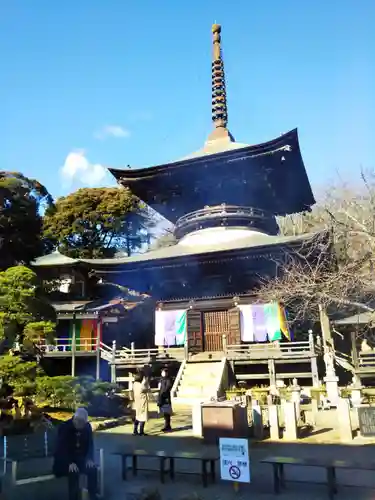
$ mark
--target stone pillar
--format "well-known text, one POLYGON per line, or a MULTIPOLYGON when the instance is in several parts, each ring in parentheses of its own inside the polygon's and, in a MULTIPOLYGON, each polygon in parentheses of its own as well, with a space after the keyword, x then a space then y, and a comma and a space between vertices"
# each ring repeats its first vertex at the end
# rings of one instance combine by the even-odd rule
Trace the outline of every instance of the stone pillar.
POLYGON ((295 403, 296 409, 297 420, 299 420, 300 410, 301 390, 301 386, 297 385, 297 381, 295 380, 291 388, 291 401, 295 403))
POLYGON ((111 364, 111 383, 114 384, 117 382, 116 371, 116 366, 115 364, 111 364))
POLYGON ((254 405, 253 403, 252 410, 253 427, 254 433, 254 437, 259 440, 263 439, 264 435, 263 421, 262 412, 260 405, 254 405))
POLYGON ((329 319, 327 314, 326 311, 322 305, 319 305, 319 310, 321 329, 323 341, 323 344, 324 348, 329 347, 333 348, 333 342, 329 319))
POLYGON ((133 390, 133 387, 134 377, 132 373, 130 372, 129 371, 128 378, 128 390, 130 394, 133 390))
POLYGON ((71 376, 75 378, 76 372, 76 319, 75 312, 73 318, 72 334, 71 355, 71 376))
MULTIPOLYGON (((95 348, 96 352, 96 380, 100 380, 100 371, 101 351, 101 339, 102 319, 98 318, 96 330, 96 344, 95 348)), ((94 351, 93 347, 95 346, 91 346, 94 351)))
POLYGON ((268 362, 268 367, 270 383, 269 385, 272 386, 276 386, 276 376, 275 367, 275 363, 274 359, 269 359, 268 362))
POLYGON ((200 439, 203 435, 202 416, 202 404, 200 401, 199 403, 195 403, 192 408, 192 419, 193 433, 194 437, 200 437, 200 439))
POLYGON ((326 376, 324 379, 327 391, 327 396, 333 406, 337 407, 339 395, 338 384, 338 378, 336 375, 334 363, 334 346, 328 317, 326 312, 322 306, 319 306, 321 327, 322 331, 324 351, 324 359, 326 370, 326 376))
POLYGON ((284 412, 285 428, 284 439, 289 441, 296 440, 298 436, 297 431, 296 407, 294 402, 286 402, 284 405, 284 412))
POLYGON ((225 356, 226 356, 227 352, 227 337, 224 333, 222 336, 223 351, 225 356))
POLYGON ((339 427, 340 439, 342 441, 353 441, 353 435, 351 423, 350 406, 349 400, 345 398, 339 398, 336 413, 337 411, 337 418, 339 427))
POLYGON ((352 403, 355 407, 360 405, 362 401, 362 389, 363 389, 362 385, 360 381, 357 377, 353 377, 353 381, 351 393, 351 397, 352 403))
POLYGON ((269 405, 268 408, 269 416, 270 436, 271 440, 279 440, 280 438, 279 420, 278 407, 277 405, 269 405))
POLYGON ((315 387, 319 387, 319 378, 317 365, 317 361, 316 357, 312 357, 311 360, 311 364, 312 382, 312 386, 315 387))
POLYGON ((318 414, 318 401, 314 398, 311 399, 312 424, 312 425, 316 426, 317 422, 318 414))
POLYGON ((327 397, 331 404, 333 406, 337 407, 339 397, 338 378, 336 375, 334 364, 334 354, 333 350, 330 346, 326 345, 325 348, 324 359, 326 370, 326 375, 323 379, 326 385, 327 397))

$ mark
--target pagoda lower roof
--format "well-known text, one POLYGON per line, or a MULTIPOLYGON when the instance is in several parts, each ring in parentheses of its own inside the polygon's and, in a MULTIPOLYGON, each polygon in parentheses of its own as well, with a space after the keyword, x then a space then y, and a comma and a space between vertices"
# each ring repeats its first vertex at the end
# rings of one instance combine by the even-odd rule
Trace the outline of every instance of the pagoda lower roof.
MULTIPOLYGON (((291 246, 294 244, 299 245, 311 241, 316 237, 320 237, 320 233, 305 234, 298 236, 271 236, 259 233, 258 235, 251 234, 246 238, 236 239, 223 243, 217 243, 195 246, 186 246, 181 243, 171 246, 128 257, 103 259, 72 259, 76 265, 80 264, 92 269, 105 269, 115 272, 125 270, 133 270, 150 266, 155 267, 182 263, 187 259, 193 258, 215 260, 215 258, 229 257, 230 253, 235 253, 248 250, 249 251, 253 250, 257 253, 267 253, 268 250, 277 246, 291 246)), ((42 267, 40 268, 59 266, 57 260, 52 261, 48 255, 39 258, 31 264, 34 267, 42 267)))
POLYGON ((134 194, 168 220, 174 223, 184 215, 207 206, 213 206, 223 204, 242 206, 251 206, 268 211, 275 215, 284 215, 309 210, 315 201, 307 175, 300 150, 297 129, 295 129, 271 141, 256 145, 240 147, 217 153, 188 157, 177 162, 137 169, 109 169, 119 183, 131 189, 134 194))
POLYGON ((313 239, 321 233, 306 234, 298 236, 271 236, 260 233, 256 235, 254 233, 245 238, 234 239, 223 243, 213 243, 204 245, 188 246, 181 243, 140 254, 128 257, 116 259, 100 259, 84 260, 94 268, 112 268, 117 266, 123 268, 132 268, 144 264, 148 266, 166 265, 166 261, 172 264, 185 259, 196 258, 215 260, 215 258, 223 257, 223 254, 235 253, 246 250, 266 253, 268 249, 279 245, 284 246, 301 243, 313 239))

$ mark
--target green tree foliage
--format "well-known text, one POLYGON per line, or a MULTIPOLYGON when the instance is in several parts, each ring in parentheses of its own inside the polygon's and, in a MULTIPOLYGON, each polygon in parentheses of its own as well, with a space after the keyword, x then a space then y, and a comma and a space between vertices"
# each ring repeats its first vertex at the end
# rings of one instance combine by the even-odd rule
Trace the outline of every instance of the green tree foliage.
POLYGON ((26 177, 19 173, 0 171, 0 270, 18 264, 28 264, 37 257, 51 250, 50 241, 42 239, 42 212, 53 205, 52 197, 45 188, 37 181, 26 177))
POLYGON ((53 340, 55 329, 55 312, 51 305, 45 300, 38 286, 36 274, 29 268, 22 266, 16 266, 10 268, 5 271, 0 272, 0 340, 7 340, 10 347, 17 337, 22 345, 26 347, 31 347, 36 339, 41 336, 46 337, 49 341, 53 340))
POLYGON ((2 382, 2 386, 7 385, 11 388, 15 395, 20 396, 28 396, 34 394, 36 388, 36 384, 35 380, 40 369, 37 364, 38 363, 32 361, 28 362, 23 361, 19 356, 5 355, 0 357, 0 375, 2 382))
POLYGON ((53 239, 62 253, 74 258, 107 258, 112 257, 121 249, 130 255, 141 247, 147 241, 149 228, 153 226, 153 219, 147 207, 127 189, 111 188, 84 188, 57 200, 56 205, 47 210, 44 220, 44 233, 47 239, 53 239))
POLYGON ((91 377, 82 377, 60 376, 51 377, 47 376, 40 376, 36 378, 36 386, 35 390, 36 398, 39 404, 55 407, 61 407, 74 409, 80 406, 84 406, 89 407, 95 396, 104 396, 108 391, 113 390, 115 386, 109 382, 96 381, 91 377))
POLYGON ((57 376, 53 377, 46 376, 43 370, 37 363, 32 361, 26 362, 18 356, 5 355, 0 357, 0 376, 1 380, 0 397, 4 397, 6 395, 1 393, 1 388, 5 388, 10 389, 14 396, 23 397, 29 397, 34 400, 38 405, 45 406, 75 409, 80 406, 85 406, 90 407, 96 396, 104 396, 116 386, 107 382, 97 381, 90 377, 57 376))

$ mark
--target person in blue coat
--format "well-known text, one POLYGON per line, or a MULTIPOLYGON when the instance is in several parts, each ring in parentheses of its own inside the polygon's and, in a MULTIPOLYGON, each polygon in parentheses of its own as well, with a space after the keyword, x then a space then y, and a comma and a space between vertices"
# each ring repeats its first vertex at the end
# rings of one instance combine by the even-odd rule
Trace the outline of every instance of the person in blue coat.
POLYGON ((54 457, 53 471, 56 477, 67 477, 69 489, 69 500, 80 500, 80 474, 87 475, 87 482, 88 492, 90 500, 97 500, 97 469, 94 460, 94 448, 92 427, 88 420, 88 412, 83 408, 78 408, 72 419, 65 422, 59 426, 56 447, 54 457))

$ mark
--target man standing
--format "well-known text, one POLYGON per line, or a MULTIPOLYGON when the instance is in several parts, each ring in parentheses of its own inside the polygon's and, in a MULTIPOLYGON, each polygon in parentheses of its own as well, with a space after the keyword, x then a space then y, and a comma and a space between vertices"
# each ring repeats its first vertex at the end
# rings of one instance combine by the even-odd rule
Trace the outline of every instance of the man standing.
POLYGON ((60 425, 58 435, 54 459, 53 471, 56 477, 67 477, 69 488, 69 500, 80 500, 80 488, 79 484, 80 474, 87 475, 88 491, 90 500, 97 500, 97 470, 94 461, 94 456, 93 437, 91 425, 88 421, 88 412, 83 408, 78 408, 73 417, 73 418, 60 425))

